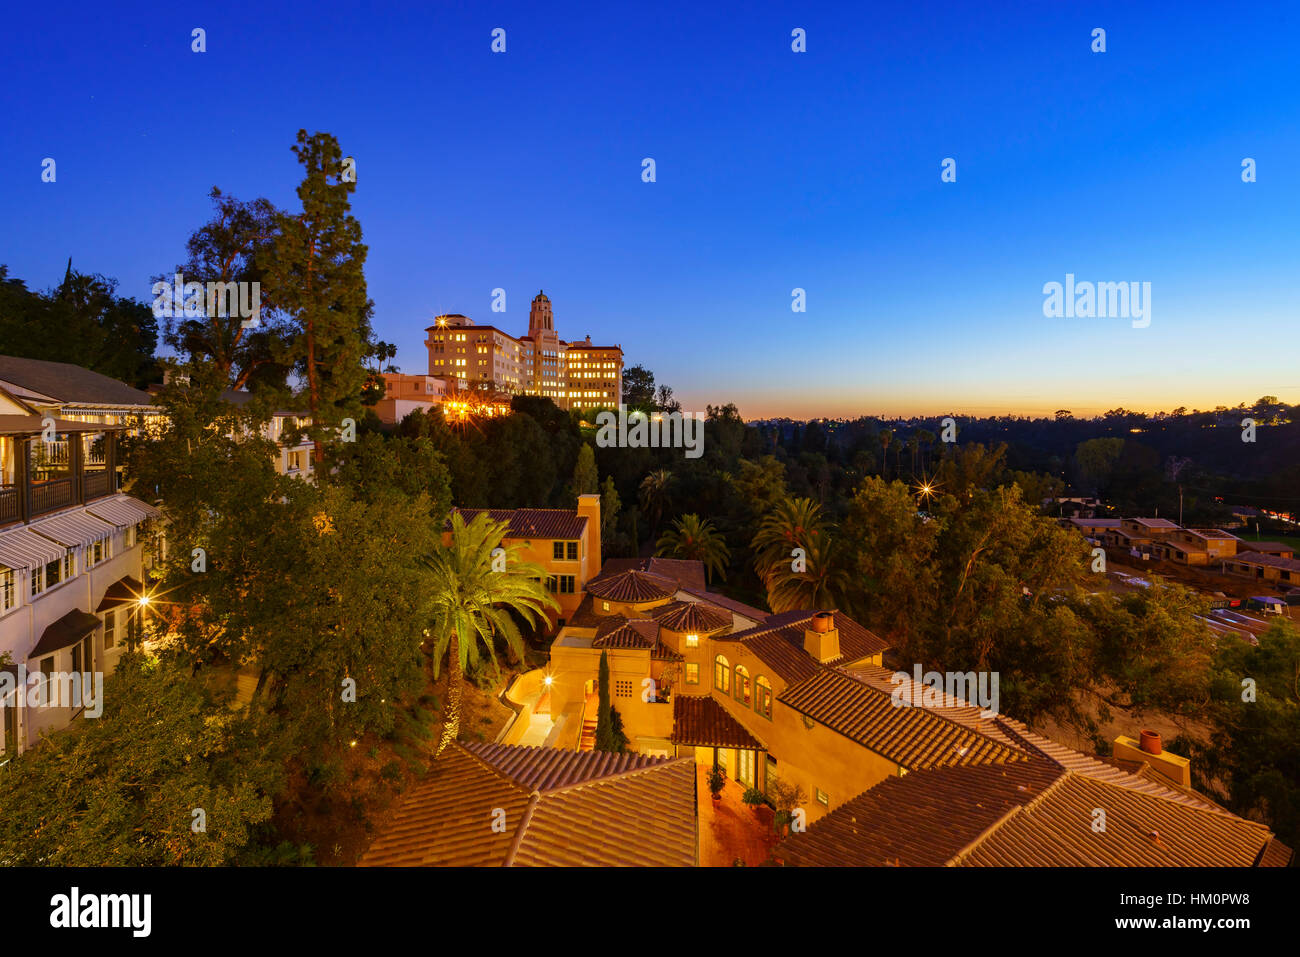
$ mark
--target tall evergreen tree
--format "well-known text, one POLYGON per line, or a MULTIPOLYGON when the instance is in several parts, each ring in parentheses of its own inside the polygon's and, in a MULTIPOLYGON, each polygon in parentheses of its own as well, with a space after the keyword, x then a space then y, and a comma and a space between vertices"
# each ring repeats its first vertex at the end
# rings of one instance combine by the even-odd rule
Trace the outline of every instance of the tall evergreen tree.
POLYGON ((267 272, 269 296, 291 327, 287 355, 300 379, 304 403, 312 420, 305 434, 314 442, 317 462, 323 457, 323 443, 333 437, 343 418, 361 419, 362 395, 368 376, 364 361, 374 351, 369 320, 373 306, 367 295, 363 268, 368 248, 361 241, 361 226, 350 211, 350 196, 356 187, 355 179, 343 178, 342 151, 332 134, 299 132, 294 151, 306 174, 297 191, 303 207, 301 213, 279 216, 279 228, 267 272))
POLYGON ((593 448, 585 442, 579 450, 573 476, 573 486, 575 495, 595 493, 599 491, 599 478, 593 448))
POLYGON ((602 651, 598 672, 598 708, 594 747, 596 751, 609 752, 615 750, 613 737, 612 708, 610 692, 610 675, 607 651, 602 651))

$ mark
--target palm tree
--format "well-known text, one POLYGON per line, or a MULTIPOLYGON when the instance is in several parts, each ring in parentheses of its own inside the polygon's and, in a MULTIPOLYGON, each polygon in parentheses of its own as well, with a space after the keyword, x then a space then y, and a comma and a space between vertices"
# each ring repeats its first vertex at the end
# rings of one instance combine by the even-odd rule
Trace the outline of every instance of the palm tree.
POLYGON ((797 609, 826 609, 840 607, 849 591, 849 576, 843 565, 841 551, 836 543, 826 535, 814 537, 806 547, 806 571, 795 572, 788 561, 775 565, 767 583, 769 607, 776 613, 797 609))
POLYGON ((794 548, 809 549, 811 542, 823 535, 827 527, 819 505, 810 498, 786 498, 765 516, 751 544, 755 557, 755 569, 766 585, 777 567, 790 567, 794 548))
POLYGON ((709 581, 714 568, 725 581, 725 567, 731 554, 725 540, 710 520, 701 521, 697 514, 687 514, 673 522, 673 529, 665 532, 657 542, 656 555, 703 562, 709 581))
POLYGON ((642 509, 650 520, 652 539, 657 532, 659 524, 668 505, 670 487, 673 477, 667 470, 660 469, 647 474, 639 487, 639 497, 642 509))
POLYGON ((433 642, 435 679, 445 658, 449 668, 446 711, 435 758, 458 736, 463 692, 463 677, 467 665, 479 665, 483 648, 499 673, 494 640, 501 636, 514 657, 523 657, 523 640, 511 612, 520 614, 530 625, 544 618, 545 609, 559 610, 559 604, 542 583, 547 571, 538 564, 511 560, 523 545, 510 545, 497 555, 496 567, 506 570, 494 571, 494 553, 508 530, 508 522, 493 522, 486 511, 478 514, 467 526, 460 512, 452 513, 450 543, 417 560, 429 578, 432 610, 427 639, 433 642))
POLYGON ((928 474, 929 470, 929 451, 937 437, 933 432, 923 428, 917 433, 921 454, 921 474, 928 474))
POLYGON ((882 447, 882 462, 883 466, 882 477, 888 481, 888 449, 894 434, 892 429, 881 429, 878 434, 878 437, 882 447))

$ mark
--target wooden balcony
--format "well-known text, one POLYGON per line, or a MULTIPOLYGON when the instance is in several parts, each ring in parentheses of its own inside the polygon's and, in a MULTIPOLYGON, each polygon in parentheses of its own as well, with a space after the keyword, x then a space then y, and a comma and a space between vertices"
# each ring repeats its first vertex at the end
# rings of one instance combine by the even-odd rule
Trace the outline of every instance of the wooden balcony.
POLYGON ((71 463, 58 467, 37 465, 31 454, 31 443, 40 440, 28 439, 19 446, 14 464, 16 473, 0 475, 0 526, 29 521, 42 515, 114 494, 119 484, 116 466, 116 437, 110 433, 103 462, 85 463, 79 443, 72 447, 71 463))
POLYGON ((29 504, 29 516, 37 516, 76 504, 76 491, 74 477, 70 476, 42 481, 33 481, 29 486, 30 506, 29 504))

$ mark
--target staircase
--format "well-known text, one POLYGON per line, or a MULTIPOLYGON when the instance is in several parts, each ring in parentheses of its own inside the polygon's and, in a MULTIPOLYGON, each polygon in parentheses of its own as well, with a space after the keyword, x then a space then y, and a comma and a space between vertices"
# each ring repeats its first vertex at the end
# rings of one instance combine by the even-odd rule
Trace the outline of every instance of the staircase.
POLYGON ((595 742, 599 702, 597 694, 587 695, 583 715, 583 720, 578 749, 583 752, 593 751, 595 742))

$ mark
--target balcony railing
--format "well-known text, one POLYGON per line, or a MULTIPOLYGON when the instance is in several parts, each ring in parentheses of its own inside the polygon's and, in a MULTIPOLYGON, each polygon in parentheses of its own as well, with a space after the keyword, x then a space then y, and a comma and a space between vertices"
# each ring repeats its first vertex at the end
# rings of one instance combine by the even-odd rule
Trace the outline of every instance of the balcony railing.
POLYGON ((19 489, 15 486, 0 487, 0 524, 17 521, 21 518, 21 494, 19 489))
POLYGON ((88 471, 83 474, 83 491, 85 500, 101 497, 112 493, 114 473, 106 469, 88 471))
POLYGON ((103 449, 93 444, 88 451, 81 440, 47 448, 38 437, 15 440, 13 466, 0 474, 0 526, 18 522, 29 522, 35 517, 114 494, 122 482, 116 452, 116 434, 109 432, 103 438, 103 449))
POLYGON ((30 487, 31 515, 37 515, 75 504, 74 479, 70 476, 64 478, 54 479, 41 482, 33 482, 30 487))

